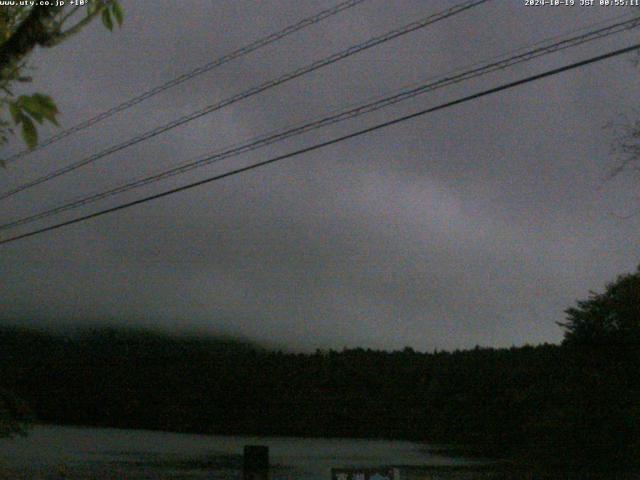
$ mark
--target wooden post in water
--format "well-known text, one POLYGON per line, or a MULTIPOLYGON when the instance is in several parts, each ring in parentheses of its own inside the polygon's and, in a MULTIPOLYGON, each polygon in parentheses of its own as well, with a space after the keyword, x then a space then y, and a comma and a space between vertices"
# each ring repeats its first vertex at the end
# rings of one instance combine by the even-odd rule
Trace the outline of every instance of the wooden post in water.
POLYGON ((269 476, 269 451, 268 446, 258 446, 246 445, 244 448, 243 480, 268 480, 269 476))

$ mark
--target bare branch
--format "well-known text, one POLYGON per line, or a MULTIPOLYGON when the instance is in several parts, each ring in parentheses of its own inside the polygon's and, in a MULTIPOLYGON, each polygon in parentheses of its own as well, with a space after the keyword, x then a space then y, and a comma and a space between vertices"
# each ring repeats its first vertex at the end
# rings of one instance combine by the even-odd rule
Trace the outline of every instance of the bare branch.
POLYGON ((81 20, 74 25, 63 32, 58 31, 51 35, 44 46, 51 47, 60 43, 79 32, 97 16, 100 15, 109 3, 100 3, 94 10, 81 20))
POLYGON ((79 5, 78 5, 74 7, 65 15, 57 22, 57 29, 60 30, 65 22, 70 18, 81 8, 83 8, 79 5))

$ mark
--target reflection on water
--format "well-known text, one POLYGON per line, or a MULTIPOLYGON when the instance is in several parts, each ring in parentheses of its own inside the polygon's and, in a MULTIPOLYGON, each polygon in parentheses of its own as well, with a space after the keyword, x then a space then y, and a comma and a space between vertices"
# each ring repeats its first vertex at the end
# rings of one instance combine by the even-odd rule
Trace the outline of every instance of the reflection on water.
POLYGON ((39 426, 26 438, 0 439, 0 464, 6 475, 20 475, 24 478, 61 478, 74 479, 107 478, 148 479, 152 478, 191 479, 241 479, 242 452, 245 444, 269 445, 273 479, 328 480, 331 467, 398 465, 446 465, 471 463, 465 460, 453 459, 429 453, 422 445, 409 442, 367 440, 248 437, 195 435, 148 431, 39 426))
POLYGON ((148 431, 41 426, 35 428, 28 438, 0 439, 0 478, 33 480, 144 479, 221 479, 230 480, 241 479, 242 459, 241 455, 244 445, 253 444, 269 445, 272 467, 271 480, 329 480, 331 467, 375 467, 385 465, 403 466, 401 480, 544 480, 631 480, 640 479, 640 475, 632 473, 541 473, 496 471, 494 467, 469 460, 448 458, 434 453, 423 445, 409 442, 393 441, 219 436, 195 435, 148 431))

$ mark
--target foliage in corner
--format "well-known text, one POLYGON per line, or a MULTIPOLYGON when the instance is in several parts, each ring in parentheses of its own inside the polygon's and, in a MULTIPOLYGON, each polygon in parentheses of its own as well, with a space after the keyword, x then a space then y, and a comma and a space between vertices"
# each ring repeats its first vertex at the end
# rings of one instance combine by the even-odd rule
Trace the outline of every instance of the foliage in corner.
POLYGON ((31 5, 27 6, 0 6, 0 145, 7 143, 10 135, 19 129, 19 134, 30 150, 38 145, 38 125, 48 122, 57 125, 58 110, 53 100, 43 93, 16 96, 13 91, 14 85, 31 81, 31 77, 25 74, 27 67, 26 60, 35 47, 52 48, 79 32, 99 15, 104 26, 111 31, 116 23, 121 26, 124 17, 123 10, 117 0, 88 0, 84 5, 50 6, 31 5))
MULTIPOLYGON (((99 15, 103 23, 109 30, 113 30, 114 20, 120 26, 123 20, 123 11, 117 0, 88 0, 79 5, 54 6, 36 5, 24 5, 0 6, 0 145, 5 145, 18 128, 21 137, 29 149, 35 149, 38 143, 38 126, 46 122, 57 125, 58 108, 51 97, 43 93, 35 93, 28 95, 16 95, 13 90, 15 85, 32 81, 31 77, 26 74, 28 57, 36 47, 49 48, 54 47, 79 32, 99 15)), ((0 437, 26 433, 28 422, 25 408, 10 392, 0 389, 0 437)), ((4 161, 0 158, 0 166, 4 166, 4 161)))
POLYGON ((565 329, 564 343, 568 345, 640 345, 640 266, 635 273, 619 276, 616 281, 607 285, 603 293, 592 292, 587 300, 578 301, 576 306, 566 310, 567 318, 566 322, 558 324, 565 329))
MULTIPOLYGON (((21 133, 24 141, 30 149, 34 148, 37 144, 38 138, 35 123, 41 124, 46 120, 58 126, 56 117, 58 110, 51 97, 39 93, 29 96, 25 95, 21 95, 14 100, 8 101, 8 106, 12 121, 15 126, 21 126, 21 133)), ((6 134, 2 139, 3 143, 7 141, 6 134)), ((13 128, 9 127, 9 132, 13 133, 13 128)))

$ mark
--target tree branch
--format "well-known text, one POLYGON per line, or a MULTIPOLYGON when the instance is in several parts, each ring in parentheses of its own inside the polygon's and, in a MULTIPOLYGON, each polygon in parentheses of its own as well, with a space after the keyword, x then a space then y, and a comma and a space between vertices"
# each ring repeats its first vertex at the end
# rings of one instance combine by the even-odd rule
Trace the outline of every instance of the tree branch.
POLYGON ((65 22, 71 17, 82 7, 78 5, 74 7, 65 15, 57 22, 57 29, 60 30, 65 22))
POLYGON ((49 29, 50 23, 55 16, 64 7, 42 6, 34 6, 29 14, 7 41, 0 45, 0 77, 3 77, 7 68, 18 62, 31 52, 38 45, 45 45, 53 33, 49 29))
POLYGON ((100 5, 84 18, 64 32, 56 31, 58 32, 52 32, 46 42, 42 46, 48 47, 52 47, 62 42, 71 36, 77 33, 94 19, 97 15, 101 14, 102 10, 106 7, 107 3, 100 5))

